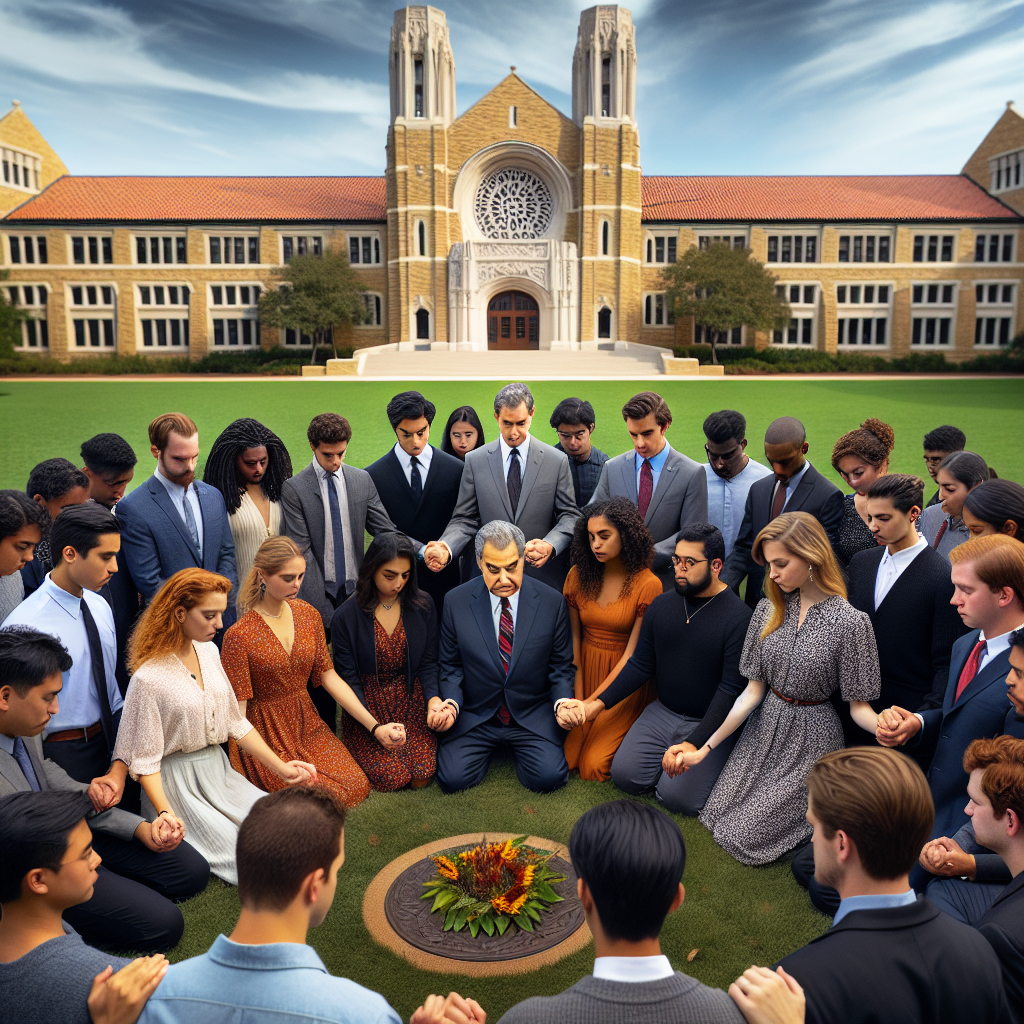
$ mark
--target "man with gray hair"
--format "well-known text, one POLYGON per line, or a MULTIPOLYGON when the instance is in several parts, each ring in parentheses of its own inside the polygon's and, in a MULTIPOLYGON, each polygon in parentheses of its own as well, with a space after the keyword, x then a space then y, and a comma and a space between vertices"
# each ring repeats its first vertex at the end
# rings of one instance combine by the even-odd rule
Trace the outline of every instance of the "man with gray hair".
POLYGON ((526 573, 561 592, 568 570, 568 552, 578 511, 569 463, 565 454, 529 435, 534 411, 534 397, 525 383, 511 383, 502 388, 494 399, 494 414, 500 432, 497 440, 467 454, 457 503, 453 515, 440 539, 426 545, 423 555, 427 567, 438 573, 467 546, 483 523, 500 520, 517 525, 528 539, 525 549, 526 573))
POLYGON ((568 772, 563 750, 566 732, 581 721, 573 698, 575 674, 572 639, 565 602, 560 593, 523 574, 529 546, 521 529, 513 524, 497 519, 482 526, 474 541, 480 576, 450 591, 445 600, 441 631, 438 682, 428 697, 428 725, 442 734, 437 756, 437 779, 442 790, 448 793, 470 788, 482 782, 495 749, 506 746, 513 753, 518 781, 534 792, 550 792, 566 784, 568 772))

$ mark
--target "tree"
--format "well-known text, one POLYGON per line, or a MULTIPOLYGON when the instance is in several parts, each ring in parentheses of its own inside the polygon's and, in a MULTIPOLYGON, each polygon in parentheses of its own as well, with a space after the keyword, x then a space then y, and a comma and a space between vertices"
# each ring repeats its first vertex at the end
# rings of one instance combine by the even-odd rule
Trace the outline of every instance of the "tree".
POLYGON ((344 253, 329 250, 320 255, 303 255, 295 257, 273 276, 278 287, 266 291, 260 298, 258 310, 260 321, 267 326, 298 331, 313 337, 311 362, 315 362, 318 346, 329 339, 336 359, 337 353, 333 328, 339 324, 365 323, 369 315, 363 300, 364 285, 357 279, 344 253))
POLYGON ((717 345, 732 328, 744 326, 765 332, 786 327, 791 316, 788 304, 777 294, 775 277, 745 249, 732 249, 726 242, 713 242, 706 250, 691 246, 683 255, 680 261, 665 268, 663 274, 667 285, 666 302, 677 316, 693 316, 696 326, 704 327, 711 342, 712 362, 717 363, 717 345))
MULTIPOLYGON (((6 288, 0 287, 0 357, 10 357, 14 355, 14 349, 22 344, 21 324, 29 318, 25 312, 17 308, 14 303, 8 301, 6 288)), ((0 281, 7 280, 10 272, 3 270, 0 274, 0 281)))

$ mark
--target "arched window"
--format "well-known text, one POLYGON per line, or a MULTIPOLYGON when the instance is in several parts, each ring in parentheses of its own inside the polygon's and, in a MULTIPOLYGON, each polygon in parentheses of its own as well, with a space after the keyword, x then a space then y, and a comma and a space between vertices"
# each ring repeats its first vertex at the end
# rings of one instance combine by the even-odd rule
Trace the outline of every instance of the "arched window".
POLYGON ((430 336, 430 314, 428 310, 421 308, 416 311, 416 336, 417 340, 429 340, 430 336))
POLYGON ((611 329, 612 311, 606 306, 601 308, 598 314, 598 339, 611 339, 611 329))
POLYGON ((418 256, 427 256, 426 226, 424 221, 420 220, 417 224, 417 234, 418 256))
POLYGON ((610 228, 609 221, 603 219, 601 226, 601 255, 605 256, 609 255, 610 247, 610 228))

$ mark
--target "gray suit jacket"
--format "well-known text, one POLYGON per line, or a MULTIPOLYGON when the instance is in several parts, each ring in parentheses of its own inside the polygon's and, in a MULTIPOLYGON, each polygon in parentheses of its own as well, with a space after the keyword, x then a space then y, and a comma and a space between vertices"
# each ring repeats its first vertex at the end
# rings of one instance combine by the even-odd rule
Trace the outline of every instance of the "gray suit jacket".
MULTIPOLYGON (((22 737, 42 791, 55 790, 86 791, 88 786, 69 777, 62 768, 52 761, 44 757, 41 736, 22 737)), ((126 841, 133 840, 135 831, 144 818, 115 807, 89 818, 89 825, 92 830, 105 833, 126 841)), ((32 789, 14 757, 0 748, 0 797, 32 789)))
POLYGON ((470 545, 481 525, 496 520, 514 523, 523 531, 527 540, 542 539, 553 545, 555 553, 541 569, 534 569, 527 563, 526 572, 531 576, 561 591, 568 569, 566 556, 579 512, 575 502, 571 472, 566 455, 531 435, 528 460, 517 510, 514 516, 509 501, 499 442, 495 441, 467 454, 457 503, 453 515, 440 540, 449 546, 454 560, 465 549, 472 555, 470 545))
MULTIPOLYGON (((674 449, 670 449, 653 494, 644 521, 655 542, 656 557, 653 569, 664 581, 673 577, 671 558, 675 548, 675 536, 684 525, 695 522, 707 522, 707 481, 703 466, 674 449)), ((605 501, 612 497, 626 497, 636 505, 638 499, 634 451, 630 450, 609 460, 603 467, 601 477, 590 502, 605 501)))
MULTIPOLYGON (((310 465, 284 483, 281 499, 283 519, 281 532, 297 543, 306 560, 306 573, 298 596, 316 608, 321 614, 325 628, 329 628, 335 609, 326 593, 324 571, 325 521, 322 497, 315 469, 310 465)), ((345 556, 355 558, 349 567, 356 572, 362 562, 364 551, 364 531, 374 535, 397 530, 384 508, 372 479, 366 471, 343 464, 342 471, 346 487, 352 540, 355 550, 345 556)))

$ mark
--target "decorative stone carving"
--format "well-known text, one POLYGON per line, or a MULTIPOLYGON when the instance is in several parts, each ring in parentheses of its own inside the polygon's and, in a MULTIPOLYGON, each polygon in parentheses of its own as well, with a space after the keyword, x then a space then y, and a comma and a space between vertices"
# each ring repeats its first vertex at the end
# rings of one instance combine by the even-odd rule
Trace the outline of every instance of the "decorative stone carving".
POLYGON ((522 277, 534 281, 547 289, 547 268, 545 264, 520 262, 503 262, 501 263, 484 263, 479 266, 478 275, 478 281, 482 284, 500 277, 522 277))
POLYGON ((450 249, 448 260, 449 282, 449 289, 455 289, 461 288, 462 282, 462 267, 463 243, 454 243, 450 249))
POLYGON ((548 185, 538 176, 523 168, 503 168, 487 176, 478 187, 474 207, 476 219, 482 233, 490 239, 529 239, 541 237, 552 221, 553 201, 548 185))
POLYGON ((521 242, 498 243, 484 242, 475 244, 476 255, 481 258, 496 257, 534 258, 548 258, 548 246, 546 242, 525 243, 521 242))

